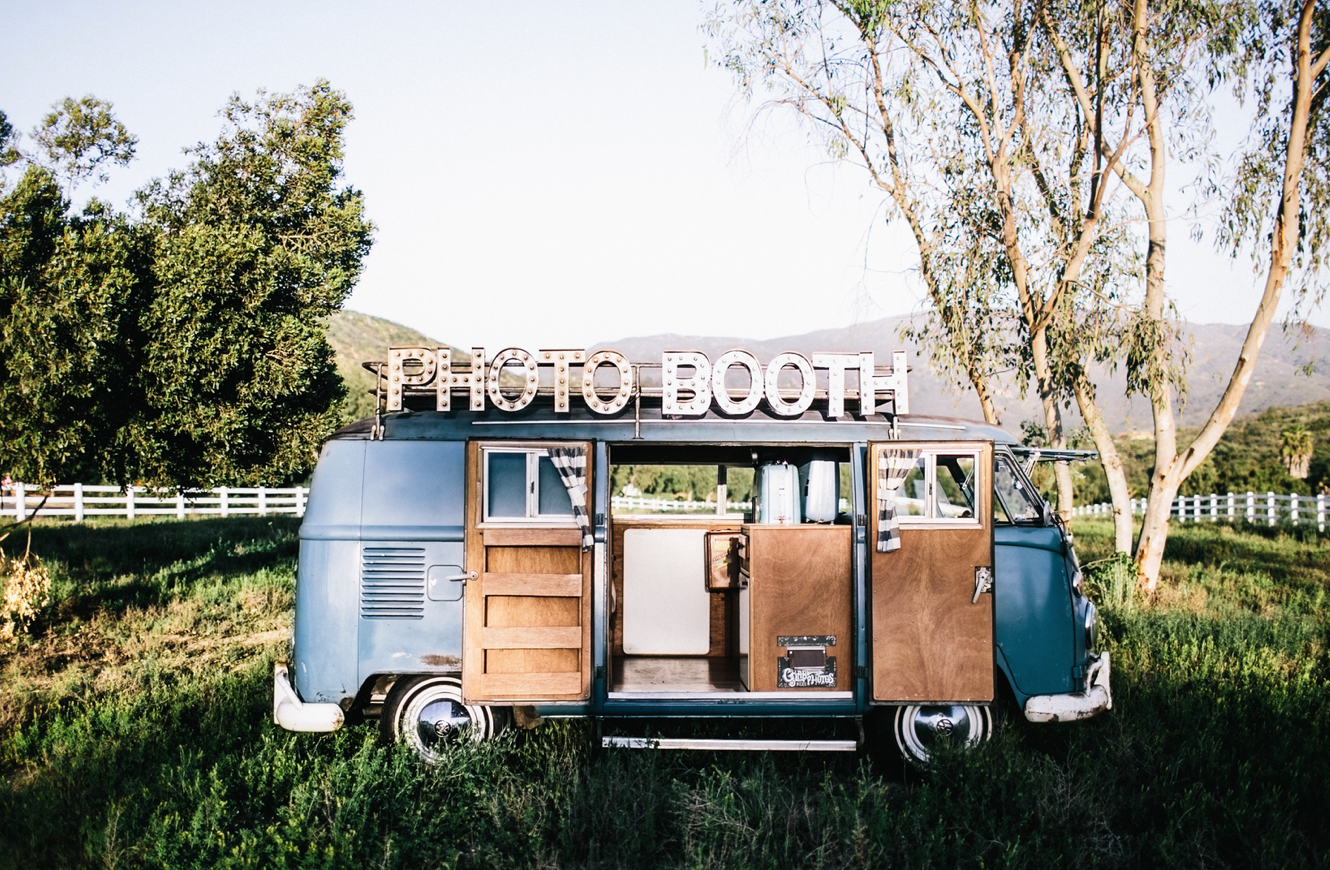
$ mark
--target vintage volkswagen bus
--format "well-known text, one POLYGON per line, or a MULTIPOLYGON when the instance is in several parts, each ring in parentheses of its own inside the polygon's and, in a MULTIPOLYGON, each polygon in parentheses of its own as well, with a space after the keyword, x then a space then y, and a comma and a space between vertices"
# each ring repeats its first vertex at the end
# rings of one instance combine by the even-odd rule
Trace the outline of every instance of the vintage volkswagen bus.
MULTIPOLYGON (((1098 616, 1084 594, 1073 545, 1025 475, 1025 451, 1003 429, 982 423, 910 415, 905 353, 879 368, 871 353, 783 354, 765 364, 741 349, 712 360, 697 351, 666 352, 658 362, 634 363, 612 351, 506 349, 489 361, 481 348, 465 363, 443 348, 392 347, 386 363, 369 364, 379 374, 384 412, 338 431, 321 450, 301 531, 292 663, 275 667, 274 718, 288 730, 329 732, 349 718, 377 717, 386 738, 406 741, 428 762, 455 738, 484 739, 517 717, 586 716, 603 722, 651 717, 806 717, 862 721, 876 707, 886 707, 900 752, 923 764, 939 739, 970 746, 990 738, 1001 684, 1030 721, 1087 718, 1111 707, 1109 654, 1097 651, 1098 616), (617 468, 715 466, 715 512, 663 516, 615 508, 611 484, 617 468), (738 510, 727 505, 727 480, 751 479, 752 499, 738 510)), ((606 737, 604 746, 853 750, 861 740, 739 741, 606 737)))

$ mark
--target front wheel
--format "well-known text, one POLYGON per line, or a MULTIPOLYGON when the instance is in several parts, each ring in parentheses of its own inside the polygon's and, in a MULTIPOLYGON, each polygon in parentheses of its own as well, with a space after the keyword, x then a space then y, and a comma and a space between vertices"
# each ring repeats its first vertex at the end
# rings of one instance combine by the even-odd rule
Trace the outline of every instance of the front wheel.
POLYGON ((438 763, 449 745, 468 740, 477 742, 491 738, 504 729, 508 723, 507 709, 464 704, 460 680, 454 676, 419 676, 399 679, 387 697, 380 722, 381 734, 387 742, 406 742, 426 764, 438 763))
POLYGON ((931 760, 933 752, 942 745, 970 748, 990 740, 994 732, 993 718, 989 707, 977 705, 909 705, 897 707, 894 719, 894 736, 902 756, 918 766, 926 767, 931 760))

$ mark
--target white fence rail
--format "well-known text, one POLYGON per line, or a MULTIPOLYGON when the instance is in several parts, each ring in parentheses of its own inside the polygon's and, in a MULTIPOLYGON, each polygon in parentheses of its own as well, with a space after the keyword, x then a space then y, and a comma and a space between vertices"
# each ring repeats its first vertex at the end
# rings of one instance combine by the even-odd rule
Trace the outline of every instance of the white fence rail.
MULTIPOLYGON (((665 498, 652 498, 633 496, 612 496, 612 510, 619 511, 682 512, 716 512, 717 508, 715 501, 687 501, 665 498)), ((733 502, 726 500, 726 512, 745 512, 751 510, 751 502, 733 502)))
POLYGON ((98 486, 78 484, 56 486, 46 491, 31 491, 23 484, 16 484, 0 498, 0 516, 22 520, 36 513, 40 516, 72 517, 76 523, 93 516, 113 516, 131 519, 142 516, 173 516, 179 519, 194 515, 211 515, 218 516, 292 514, 303 517, 309 492, 308 487, 274 488, 221 488, 200 491, 164 492, 138 487, 124 489, 114 486, 98 486))
MULTIPOLYGON (((1171 514, 1178 522, 1238 520, 1275 526, 1282 522, 1298 525, 1315 523, 1320 531, 1325 531, 1328 499, 1324 493, 1314 496, 1307 495, 1243 492, 1222 494, 1179 496, 1173 503, 1171 514)), ((1079 516, 1112 515, 1112 504, 1101 503, 1076 507, 1072 514, 1079 516)), ((1132 514, 1144 514, 1145 499, 1131 499, 1132 514)))

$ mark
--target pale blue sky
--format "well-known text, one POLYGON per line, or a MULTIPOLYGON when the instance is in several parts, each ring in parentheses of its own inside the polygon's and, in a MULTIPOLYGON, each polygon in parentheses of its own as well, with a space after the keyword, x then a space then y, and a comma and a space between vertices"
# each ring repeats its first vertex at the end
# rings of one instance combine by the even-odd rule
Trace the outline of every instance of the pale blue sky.
MULTIPOLYGON (((120 117, 140 139, 137 161, 99 189, 81 189, 120 204, 148 179, 185 164, 182 146, 216 137, 219 108, 231 92, 286 91, 324 76, 350 96, 357 113, 348 133, 347 178, 365 193, 369 214, 378 226, 375 248, 348 307, 400 321, 447 342, 488 348, 582 346, 630 335, 663 332, 775 337, 919 310, 910 246, 881 222, 879 199, 853 167, 836 167, 794 127, 769 119, 751 127, 752 108, 735 100, 731 77, 703 60, 702 3, 285 3, 4 2, 0 12, 7 34, 0 104, 18 130, 29 130, 51 103, 67 95, 95 94, 114 103, 120 117)), ((1171 231, 1169 278, 1181 311, 1194 322, 1245 322, 1256 305, 1251 270, 1190 244, 1181 223, 1171 231)))

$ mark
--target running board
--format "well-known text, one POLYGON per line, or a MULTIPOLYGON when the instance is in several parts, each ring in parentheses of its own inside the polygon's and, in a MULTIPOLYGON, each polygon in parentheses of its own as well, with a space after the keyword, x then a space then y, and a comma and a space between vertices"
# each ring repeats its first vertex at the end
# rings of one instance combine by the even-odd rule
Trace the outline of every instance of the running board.
POLYGON ((859 748, 856 740, 771 740, 662 738, 612 737, 602 737, 602 748, 709 750, 834 752, 839 751, 854 752, 859 748))

